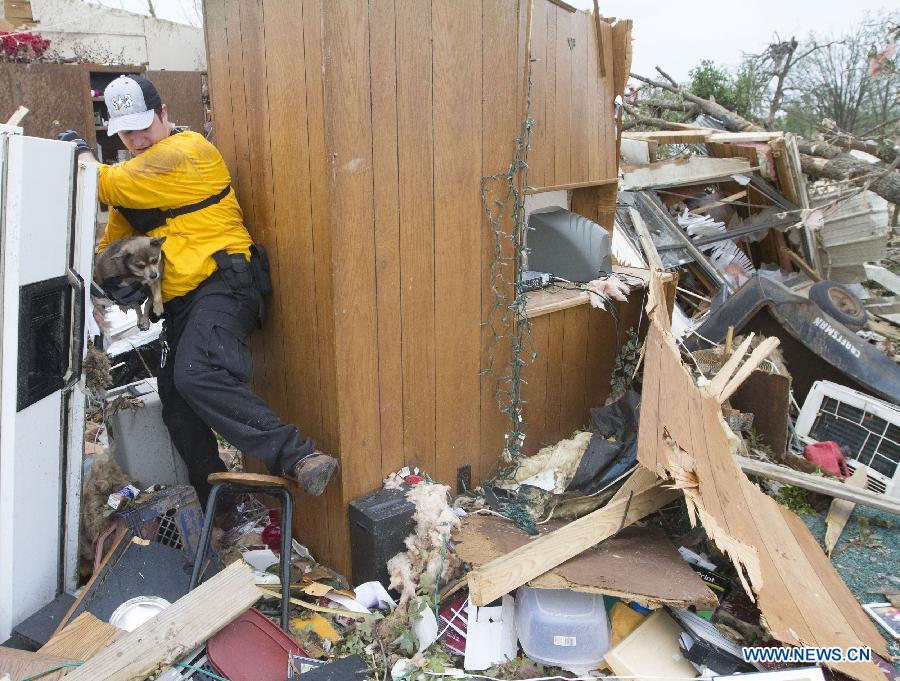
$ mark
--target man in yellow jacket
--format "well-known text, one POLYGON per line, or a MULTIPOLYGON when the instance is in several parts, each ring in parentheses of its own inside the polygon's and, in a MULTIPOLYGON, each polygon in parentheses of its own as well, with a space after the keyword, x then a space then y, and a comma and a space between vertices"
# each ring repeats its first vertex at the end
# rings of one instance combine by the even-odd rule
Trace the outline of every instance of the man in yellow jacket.
MULTIPOLYGON (((188 468, 190 481, 203 501, 209 496, 208 474, 224 470, 213 431, 247 454, 262 461, 273 474, 294 475, 309 494, 320 495, 338 467, 335 459, 317 451, 311 438, 303 437, 295 426, 283 423, 266 402, 251 390, 248 336, 261 319, 262 297, 268 285, 265 268, 243 222, 242 212, 230 183, 230 174, 218 150, 198 133, 178 129, 169 123, 167 109, 151 82, 139 76, 119 76, 106 89, 104 95, 109 114, 109 135, 118 134, 134 158, 117 165, 99 165, 99 200, 110 206, 109 222, 97 252, 119 238, 136 235, 164 237, 163 256, 164 345, 158 384, 165 423, 188 468)), ((70 131, 60 137, 76 143, 81 158, 94 159, 89 146, 70 131)))

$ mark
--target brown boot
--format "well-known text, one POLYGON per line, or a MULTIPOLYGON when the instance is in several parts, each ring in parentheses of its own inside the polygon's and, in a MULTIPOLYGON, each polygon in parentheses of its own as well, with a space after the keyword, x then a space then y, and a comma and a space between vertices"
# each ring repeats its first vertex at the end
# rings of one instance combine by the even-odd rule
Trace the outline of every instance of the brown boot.
POLYGON ((301 460, 294 466, 293 471, 294 476, 308 495, 315 496, 320 496, 324 491, 328 483, 337 471, 339 466, 338 461, 334 458, 317 451, 301 460))

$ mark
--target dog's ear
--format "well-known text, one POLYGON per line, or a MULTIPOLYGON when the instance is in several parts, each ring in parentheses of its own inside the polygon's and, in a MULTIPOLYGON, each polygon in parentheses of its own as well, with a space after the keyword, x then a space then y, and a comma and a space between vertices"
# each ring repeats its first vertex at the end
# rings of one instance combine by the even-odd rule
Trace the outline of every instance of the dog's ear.
POLYGON ((163 236, 164 237, 160 237, 152 238, 150 242, 151 246, 156 247, 161 247, 164 242, 165 242, 167 237, 163 236))

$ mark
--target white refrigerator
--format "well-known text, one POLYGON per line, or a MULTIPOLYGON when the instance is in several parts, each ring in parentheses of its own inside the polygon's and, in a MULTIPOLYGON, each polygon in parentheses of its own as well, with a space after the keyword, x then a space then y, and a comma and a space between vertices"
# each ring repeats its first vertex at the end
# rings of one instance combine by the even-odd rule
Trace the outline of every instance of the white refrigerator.
POLYGON ((8 638, 13 627, 64 591, 74 589, 77 582, 78 538, 86 397, 81 384, 81 368, 86 348, 85 314, 91 314, 89 291, 97 208, 97 167, 77 163, 73 144, 23 136, 21 129, 0 125, 0 331, 0 584, 0 642, 8 638))

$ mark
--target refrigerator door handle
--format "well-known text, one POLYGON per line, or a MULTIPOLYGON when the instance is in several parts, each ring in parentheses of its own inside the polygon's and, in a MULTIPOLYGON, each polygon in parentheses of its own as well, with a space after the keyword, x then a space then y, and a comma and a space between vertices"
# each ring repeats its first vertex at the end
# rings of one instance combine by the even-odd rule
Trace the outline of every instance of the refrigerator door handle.
POLYGON ((80 380, 83 366, 83 359, 85 348, 85 316, 86 298, 85 283, 82 276, 70 268, 66 268, 66 275, 72 290, 72 337, 70 347, 69 367, 65 377, 65 389, 70 388, 80 380))

